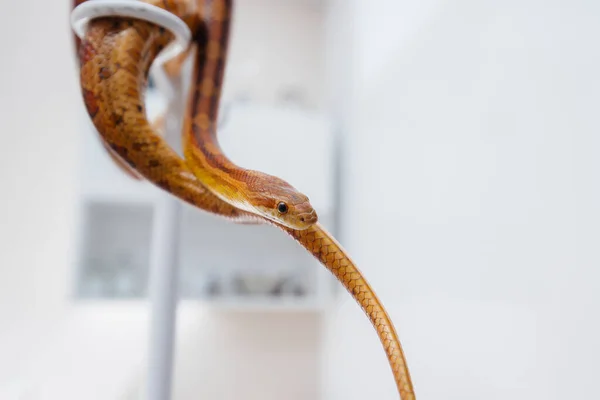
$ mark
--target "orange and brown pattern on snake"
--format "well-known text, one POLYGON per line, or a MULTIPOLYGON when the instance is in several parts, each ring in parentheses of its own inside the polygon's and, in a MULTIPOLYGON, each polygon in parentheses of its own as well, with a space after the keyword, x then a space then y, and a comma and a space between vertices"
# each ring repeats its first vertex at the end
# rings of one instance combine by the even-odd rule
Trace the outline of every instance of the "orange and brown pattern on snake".
POLYGON ((235 219, 256 220, 254 216, 246 214, 222 202, 206 200, 205 196, 214 197, 198 181, 182 160, 159 136, 154 133, 143 112, 139 112, 145 81, 144 77, 161 44, 167 44, 173 37, 168 33, 162 34, 149 23, 136 21, 133 26, 125 22, 115 25, 115 18, 97 19, 92 23, 86 37, 85 45, 92 48, 82 60, 81 78, 84 101, 93 118, 93 122, 103 138, 117 154, 135 168, 145 178, 187 202, 197 205, 203 205, 207 211, 235 219), (146 62, 142 61, 142 49, 148 47, 150 56, 146 62), (101 78, 103 68, 108 68, 114 72, 106 79, 101 78), (122 49, 123 51, 112 51, 112 49, 122 49), (121 68, 114 68, 118 64, 121 68))
POLYGON ((184 123, 184 157, 199 180, 222 200, 238 207, 294 229, 305 229, 318 221, 318 217, 307 196, 300 193, 288 183, 276 177, 257 171, 248 170, 235 165, 220 149, 217 138, 216 125, 229 41, 231 15, 233 2, 229 0, 215 0, 210 3, 199 1, 199 9, 203 10, 202 24, 194 37, 197 49, 193 76, 194 88, 189 95, 189 112, 184 123), (259 201, 268 196, 270 201, 259 201))
MULTIPOLYGON (((240 183, 239 187, 245 187, 256 191, 263 190, 267 192, 277 190, 270 185, 277 185, 279 190, 286 187, 287 183, 274 178, 268 179, 253 171, 240 170, 231 166, 232 164, 220 150, 216 138, 216 122, 220 93, 225 65, 231 17, 232 1, 227 0, 211 2, 216 6, 205 19, 207 30, 197 36, 198 48, 196 69, 196 88, 191 97, 192 112, 195 116, 192 127, 195 139, 188 142, 198 148, 200 152, 189 151, 188 160, 209 168, 219 168, 226 172, 228 179, 235 179, 240 183)), ((278 226, 290 234, 328 268, 349 291, 365 311, 378 332, 387 354, 402 398, 410 399, 414 397, 411 381, 398 338, 392 323, 372 290, 353 263, 337 243, 319 224, 304 230, 296 230, 278 226)), ((264 196, 265 205, 274 206, 272 200, 264 196)), ((252 198, 258 202, 260 196, 252 198)))
POLYGON ((238 209, 221 200, 203 186, 191 172, 187 164, 154 132, 140 109, 145 82, 143 78, 157 52, 158 45, 171 39, 150 24, 143 22, 135 22, 137 30, 124 23, 116 25, 109 18, 92 22, 85 41, 93 50, 82 60, 81 83, 87 108, 97 110, 92 120, 102 136, 119 155, 127 159, 146 179, 183 200, 203 210, 238 221, 260 221, 273 224, 290 235, 333 273, 360 305, 376 329, 387 354, 402 400, 415 399, 409 374, 396 332, 385 310, 360 272, 333 237, 317 223, 305 230, 300 231, 287 228, 238 209), (100 71, 104 66, 115 72, 105 79, 100 79, 100 71), (143 61, 140 49, 148 48, 151 55, 149 60, 143 61), (115 125, 115 115, 120 116, 122 120, 119 125, 115 125))
POLYGON ((395 328, 381 302, 362 274, 337 241, 322 227, 302 231, 286 230, 293 237, 327 268, 347 290, 357 302, 365 313, 378 333, 381 342, 386 352, 402 400, 416 399, 410 375, 403 351, 395 328))
MULTIPOLYGON (((127 162, 119 157, 100 136, 100 144, 105 150, 115 165, 123 172, 131 178, 135 180, 142 180, 141 175, 131 168, 127 162)), ((93 48, 90 46, 82 45, 81 39, 76 35, 74 35, 75 48, 80 69, 82 65, 81 58, 88 58, 92 56, 92 54, 86 54, 89 52, 93 52, 93 48)), ((93 117, 97 111, 97 107, 93 107, 94 99, 90 98, 89 100, 88 111, 93 117)), ((74 8, 89 0, 76 0, 72 3, 74 8)), ((83 92, 84 97, 88 97, 89 93, 83 92)))

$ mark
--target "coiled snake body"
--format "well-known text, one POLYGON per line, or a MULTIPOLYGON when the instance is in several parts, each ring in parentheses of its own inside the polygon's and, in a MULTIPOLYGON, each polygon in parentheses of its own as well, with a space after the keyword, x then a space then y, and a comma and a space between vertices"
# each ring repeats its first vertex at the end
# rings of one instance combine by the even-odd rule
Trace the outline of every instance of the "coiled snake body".
POLYGON ((372 289, 359 270, 340 245, 316 220, 316 215, 305 198, 290 186, 277 179, 270 181, 270 176, 238 169, 221 153, 215 138, 216 107, 224 66, 224 48, 211 35, 228 29, 230 0, 214 0, 210 9, 199 15, 193 4, 183 0, 154 0, 148 2, 167 10, 182 18, 193 32, 197 32, 196 86, 192 91, 185 127, 185 152, 187 161, 180 157, 153 128, 147 120, 143 98, 150 66, 159 52, 173 40, 172 34, 153 24, 129 18, 99 18, 91 21, 84 38, 78 46, 81 71, 80 75, 83 99, 91 119, 104 142, 121 162, 152 183, 182 200, 202 210, 239 222, 257 222, 271 224, 288 234, 323 264, 349 292, 362 308, 377 331, 391 367, 402 400, 415 399, 410 376, 398 336, 388 315, 372 289), (276 214, 268 215, 245 204, 238 204, 266 192, 268 199, 263 206, 274 209, 276 214), (296 207, 294 219, 282 219, 277 206, 285 201, 289 211, 296 207), (219 69, 209 76, 213 84, 206 80, 206 73, 213 68, 219 69), (261 188, 261 182, 273 182, 271 187, 261 188), (253 181, 243 185, 236 183, 246 179, 253 181), (252 196, 247 193, 249 189, 257 190, 252 196), (209 84, 216 91, 208 90, 209 84), (227 176, 230 171, 235 177, 227 176))

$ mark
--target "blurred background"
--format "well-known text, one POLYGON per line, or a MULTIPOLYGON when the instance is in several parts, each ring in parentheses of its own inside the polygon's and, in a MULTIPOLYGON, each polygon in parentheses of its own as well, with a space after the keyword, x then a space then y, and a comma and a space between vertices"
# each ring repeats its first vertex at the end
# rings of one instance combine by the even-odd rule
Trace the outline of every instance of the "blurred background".
MULTIPOLYGON (((600 315, 599 189, 600 3, 592 0, 419 0, 238 0, 236 4, 221 123, 221 141, 227 154, 238 164, 282 176, 311 197, 325 226, 335 233, 373 285, 399 331, 419 399, 599 399, 600 315)), ((149 322, 147 287, 152 219, 158 188, 128 179, 113 165, 100 146, 82 104, 69 21, 70 0, 0 1, 0 47, 3 51, 0 79, 0 184, 0 399, 138 399, 144 390, 149 322)), ((272 228, 234 225, 185 206, 180 224, 180 289, 173 399, 397 399, 396 388, 377 335, 350 296, 301 248, 272 228)), ((148 91, 149 112, 157 116, 163 105, 157 93, 148 91)))

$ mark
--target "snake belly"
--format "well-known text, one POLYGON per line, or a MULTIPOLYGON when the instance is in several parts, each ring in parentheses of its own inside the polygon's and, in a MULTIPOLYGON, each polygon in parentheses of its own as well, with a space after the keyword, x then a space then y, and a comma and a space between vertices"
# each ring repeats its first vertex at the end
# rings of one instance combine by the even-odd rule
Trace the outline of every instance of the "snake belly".
MULTIPOLYGON (((155 185, 197 208, 228 219, 241 222, 258 220, 278 227, 306 249, 331 272, 357 302, 365 313, 377 332, 386 354, 397 385, 401 400, 415 399, 414 389, 399 339, 395 329, 381 302, 360 271, 341 246, 318 222, 304 230, 291 229, 235 207, 222 200, 204 186, 187 164, 160 136, 155 133, 144 112, 143 96, 151 63, 157 55, 173 38, 171 34, 150 23, 127 18, 100 18, 91 22, 80 47, 81 71, 80 76, 83 100, 89 115, 102 138, 112 150, 136 172, 155 185)), ((167 0, 154 3, 189 21, 193 21, 182 1, 167 0)), ((196 28, 194 22, 190 22, 191 27, 196 28)))

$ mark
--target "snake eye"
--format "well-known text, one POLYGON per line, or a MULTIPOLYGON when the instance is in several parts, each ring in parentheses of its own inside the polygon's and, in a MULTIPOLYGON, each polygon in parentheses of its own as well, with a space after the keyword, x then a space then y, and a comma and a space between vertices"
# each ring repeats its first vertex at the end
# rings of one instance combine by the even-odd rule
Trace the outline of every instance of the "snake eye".
POLYGON ((288 212, 288 207, 286 203, 282 202, 280 202, 277 207, 279 213, 284 214, 288 212))

